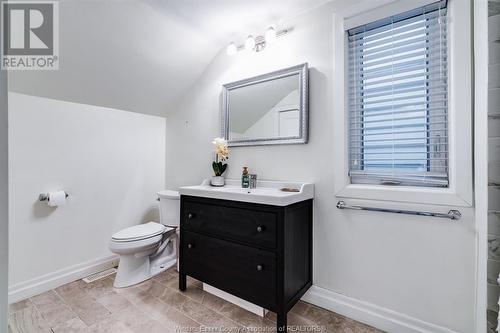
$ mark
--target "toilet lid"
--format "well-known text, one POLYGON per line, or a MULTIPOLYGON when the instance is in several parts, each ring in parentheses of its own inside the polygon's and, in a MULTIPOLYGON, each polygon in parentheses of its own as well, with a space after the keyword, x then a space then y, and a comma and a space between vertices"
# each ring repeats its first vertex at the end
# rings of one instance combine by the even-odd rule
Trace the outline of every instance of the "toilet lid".
POLYGON ((160 197, 158 198, 173 199, 179 199, 180 197, 180 195, 178 191, 166 190, 161 191, 157 192, 157 195, 160 197))
POLYGON ((138 225, 127 228, 115 233, 112 237, 113 240, 124 241, 130 241, 143 239, 153 237, 161 234, 165 231, 166 227, 160 223, 152 222, 147 223, 138 225))

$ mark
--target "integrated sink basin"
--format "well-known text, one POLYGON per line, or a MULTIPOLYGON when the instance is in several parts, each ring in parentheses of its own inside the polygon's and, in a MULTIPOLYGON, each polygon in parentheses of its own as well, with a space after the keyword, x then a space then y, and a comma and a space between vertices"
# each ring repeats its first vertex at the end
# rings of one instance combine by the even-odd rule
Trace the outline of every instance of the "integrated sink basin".
POLYGON ((217 187, 211 186, 209 180, 203 181, 201 185, 180 187, 179 192, 181 195, 185 195, 236 201, 279 206, 285 206, 312 198, 314 197, 314 184, 310 183, 296 182, 262 181, 257 181, 257 187, 253 189, 245 188, 241 188, 241 180, 227 179, 225 187, 217 187), (282 191, 283 188, 296 190, 297 192, 282 191))

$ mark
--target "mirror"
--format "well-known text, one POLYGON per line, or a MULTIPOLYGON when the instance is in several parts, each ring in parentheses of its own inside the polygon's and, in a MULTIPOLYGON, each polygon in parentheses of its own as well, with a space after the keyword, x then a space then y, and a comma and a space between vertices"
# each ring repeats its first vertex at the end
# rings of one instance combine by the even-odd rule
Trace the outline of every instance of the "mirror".
POLYGON ((238 146, 283 144, 306 143, 308 138, 308 70, 307 63, 274 72, 243 80, 223 85, 223 111, 222 136, 228 140, 229 146, 238 146))

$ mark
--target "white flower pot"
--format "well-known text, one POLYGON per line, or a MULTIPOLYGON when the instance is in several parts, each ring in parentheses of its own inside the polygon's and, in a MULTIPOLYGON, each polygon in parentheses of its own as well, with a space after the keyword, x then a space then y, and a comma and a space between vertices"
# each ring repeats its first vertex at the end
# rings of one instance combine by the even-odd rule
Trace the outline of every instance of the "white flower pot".
POLYGON ((223 176, 213 176, 211 179, 211 184, 212 186, 221 187, 225 185, 225 181, 223 176))

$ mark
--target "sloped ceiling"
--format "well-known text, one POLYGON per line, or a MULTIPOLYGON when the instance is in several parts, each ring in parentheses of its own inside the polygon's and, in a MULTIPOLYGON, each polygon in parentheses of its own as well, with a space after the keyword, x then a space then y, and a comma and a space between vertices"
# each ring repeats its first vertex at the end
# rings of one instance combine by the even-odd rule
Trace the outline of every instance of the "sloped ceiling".
POLYGON ((148 0, 141 1, 76 0, 60 0, 60 34, 60 69, 56 71, 13 71, 9 73, 9 90, 27 94, 75 102, 102 106, 155 115, 165 115, 188 90, 218 52, 232 40, 243 41, 246 35, 262 33, 268 26, 298 15, 328 1, 322 0, 148 0))

